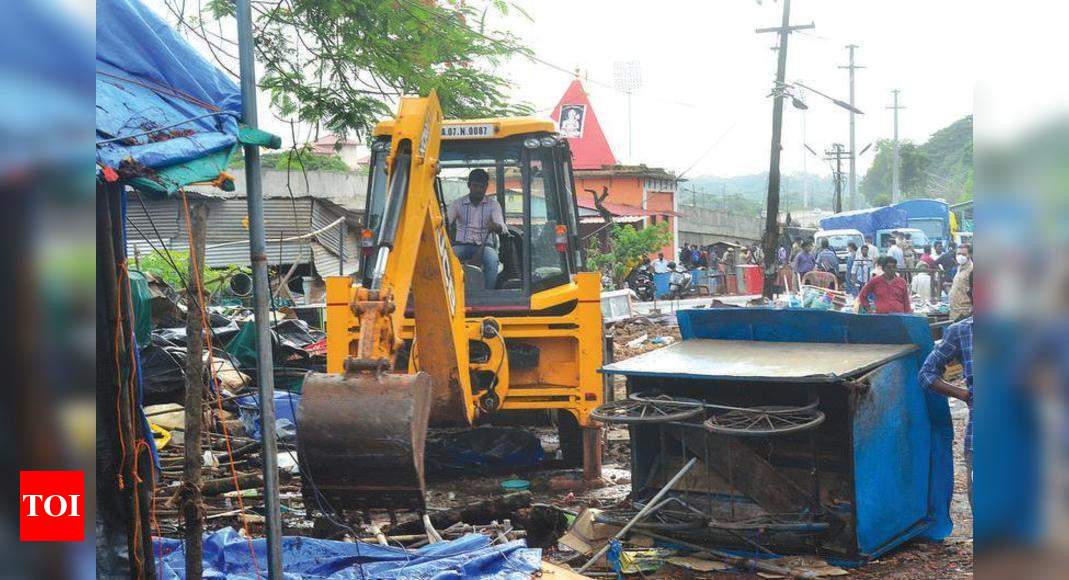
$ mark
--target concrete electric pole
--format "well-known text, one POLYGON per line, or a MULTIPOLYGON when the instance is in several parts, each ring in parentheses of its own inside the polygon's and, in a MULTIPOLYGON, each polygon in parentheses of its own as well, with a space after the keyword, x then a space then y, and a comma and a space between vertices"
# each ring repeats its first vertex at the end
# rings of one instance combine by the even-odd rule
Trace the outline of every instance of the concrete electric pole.
POLYGON ((900 91, 899 89, 892 90, 893 98, 893 105, 885 108, 893 110, 893 155, 892 178, 892 203, 897 203, 901 200, 900 183, 900 158, 899 135, 898 110, 906 108, 899 105, 898 99, 900 91))
POLYGON ((776 262, 778 238, 778 222, 780 187, 780 158, 782 146, 782 129, 783 103, 787 88, 785 83, 787 50, 789 34, 796 30, 816 28, 813 24, 791 26, 789 18, 790 10, 790 0, 783 0, 782 25, 775 27, 757 29, 757 33, 775 32, 779 35, 777 74, 773 93, 774 97, 772 131, 770 154, 770 165, 766 205, 766 222, 763 242, 764 260, 764 283, 763 296, 768 299, 772 299, 772 287, 776 279, 776 262))
MULTIPOLYGON (((849 162, 849 210, 856 210, 857 196, 856 157, 856 131, 855 112, 850 110, 849 119, 849 149, 850 153, 849 162)), ((849 52, 849 64, 838 68, 849 70, 849 103, 852 107, 856 107, 855 98, 855 70, 866 67, 855 64, 854 57, 855 50, 859 46, 854 44, 850 44, 846 46, 849 52)))
POLYGON ((844 151, 843 144, 836 143, 832 145, 831 149, 825 150, 825 160, 830 161, 835 161, 833 172, 834 195, 833 200, 833 212, 838 213, 842 212, 842 192, 843 178, 842 163, 843 159, 854 159, 852 151, 848 152, 844 151))

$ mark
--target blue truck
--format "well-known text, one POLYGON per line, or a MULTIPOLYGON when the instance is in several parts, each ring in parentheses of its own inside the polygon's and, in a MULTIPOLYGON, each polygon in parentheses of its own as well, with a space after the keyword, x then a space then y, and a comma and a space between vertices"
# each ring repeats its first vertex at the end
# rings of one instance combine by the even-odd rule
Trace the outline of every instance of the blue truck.
POLYGON ((905 212, 908 227, 922 230, 930 242, 941 241, 944 245, 952 240, 951 216, 949 206, 945 201, 934 199, 910 199, 891 206, 905 212))
POLYGON ((873 240, 882 248, 880 233, 888 233, 893 230, 909 227, 906 211, 896 207, 879 207, 838 213, 821 219, 820 224, 822 230, 841 230, 852 229, 857 230, 865 237, 873 240))

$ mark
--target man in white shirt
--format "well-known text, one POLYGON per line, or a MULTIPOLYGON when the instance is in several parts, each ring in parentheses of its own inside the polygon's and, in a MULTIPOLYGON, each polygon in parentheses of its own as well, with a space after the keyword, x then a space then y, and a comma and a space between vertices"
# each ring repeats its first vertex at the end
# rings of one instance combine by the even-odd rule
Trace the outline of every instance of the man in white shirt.
POLYGON ((864 286, 871 278, 873 274, 873 260, 874 252, 870 253, 871 244, 865 244, 858 249, 858 253, 852 265, 850 275, 854 283, 853 288, 856 290, 864 286))
POLYGON ((658 253, 658 257, 657 260, 652 261, 653 272, 658 274, 663 273, 668 273, 669 270, 668 265, 668 261, 664 257, 664 253, 658 253))
POLYGON ((487 290, 495 288, 499 264, 497 251, 494 247, 485 245, 490 232, 502 233, 506 230, 500 204, 495 200, 488 199, 486 195, 489 179, 488 173, 482 169, 474 169, 468 176, 469 195, 453 200, 448 209, 447 220, 457 228, 452 248, 460 261, 472 259, 478 252, 482 252, 481 262, 484 279, 484 286, 487 290))
POLYGON ((874 260, 878 257, 878 250, 870 236, 866 236, 863 243, 855 253, 855 259, 862 258, 862 248, 868 247, 867 256, 870 262, 874 260))
POLYGON ((899 269, 905 267, 905 263, 903 250, 897 245, 896 238, 890 236, 889 241, 889 246, 887 250, 887 255, 894 258, 899 269))
POLYGON ((927 302, 931 300, 932 295, 931 288, 931 277, 928 272, 928 267, 926 263, 920 262, 917 266, 918 272, 912 277, 911 288, 912 293, 927 302))

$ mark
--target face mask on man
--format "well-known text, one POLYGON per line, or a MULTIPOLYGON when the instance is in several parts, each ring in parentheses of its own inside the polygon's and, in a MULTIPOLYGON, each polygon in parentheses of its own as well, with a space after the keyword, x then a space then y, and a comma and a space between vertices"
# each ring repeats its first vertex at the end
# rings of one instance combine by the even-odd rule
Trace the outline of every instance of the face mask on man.
POLYGON ((956 260, 959 265, 963 265, 967 263, 968 259, 967 255, 961 254, 956 255, 956 260))

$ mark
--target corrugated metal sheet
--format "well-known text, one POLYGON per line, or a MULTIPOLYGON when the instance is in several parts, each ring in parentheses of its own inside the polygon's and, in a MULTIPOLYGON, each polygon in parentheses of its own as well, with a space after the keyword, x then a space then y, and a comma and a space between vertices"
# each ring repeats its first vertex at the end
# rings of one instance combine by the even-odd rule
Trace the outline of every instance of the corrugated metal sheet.
MULTIPOLYGON (((346 237, 346 256, 357 256, 358 216, 331 202, 310 197, 279 197, 264 199, 264 209, 268 264, 313 263, 315 254, 311 246, 320 240, 322 251, 332 254, 337 252, 338 238, 337 228, 332 228, 312 238, 283 242, 271 241, 309 234, 316 229, 326 226, 344 215, 349 228, 346 237)), ((128 209, 127 227, 128 251, 132 257, 135 246, 143 257, 151 252, 153 247, 184 251, 188 249, 184 208, 181 200, 172 198, 158 200, 144 199, 144 207, 133 194, 128 209)), ((207 250, 205 260, 209 267, 250 264, 247 222, 247 202, 245 198, 208 199, 210 205, 206 236, 207 250)), ((337 260, 335 256, 331 272, 337 271, 337 260)))
MULTIPOLYGON (((314 255, 314 265, 317 273, 322 277, 339 275, 339 260, 336 254, 317 242, 312 242, 312 248, 314 255)), ((347 275, 353 274, 359 270, 359 260, 355 258, 349 258, 351 254, 347 254, 342 274, 347 275)))

